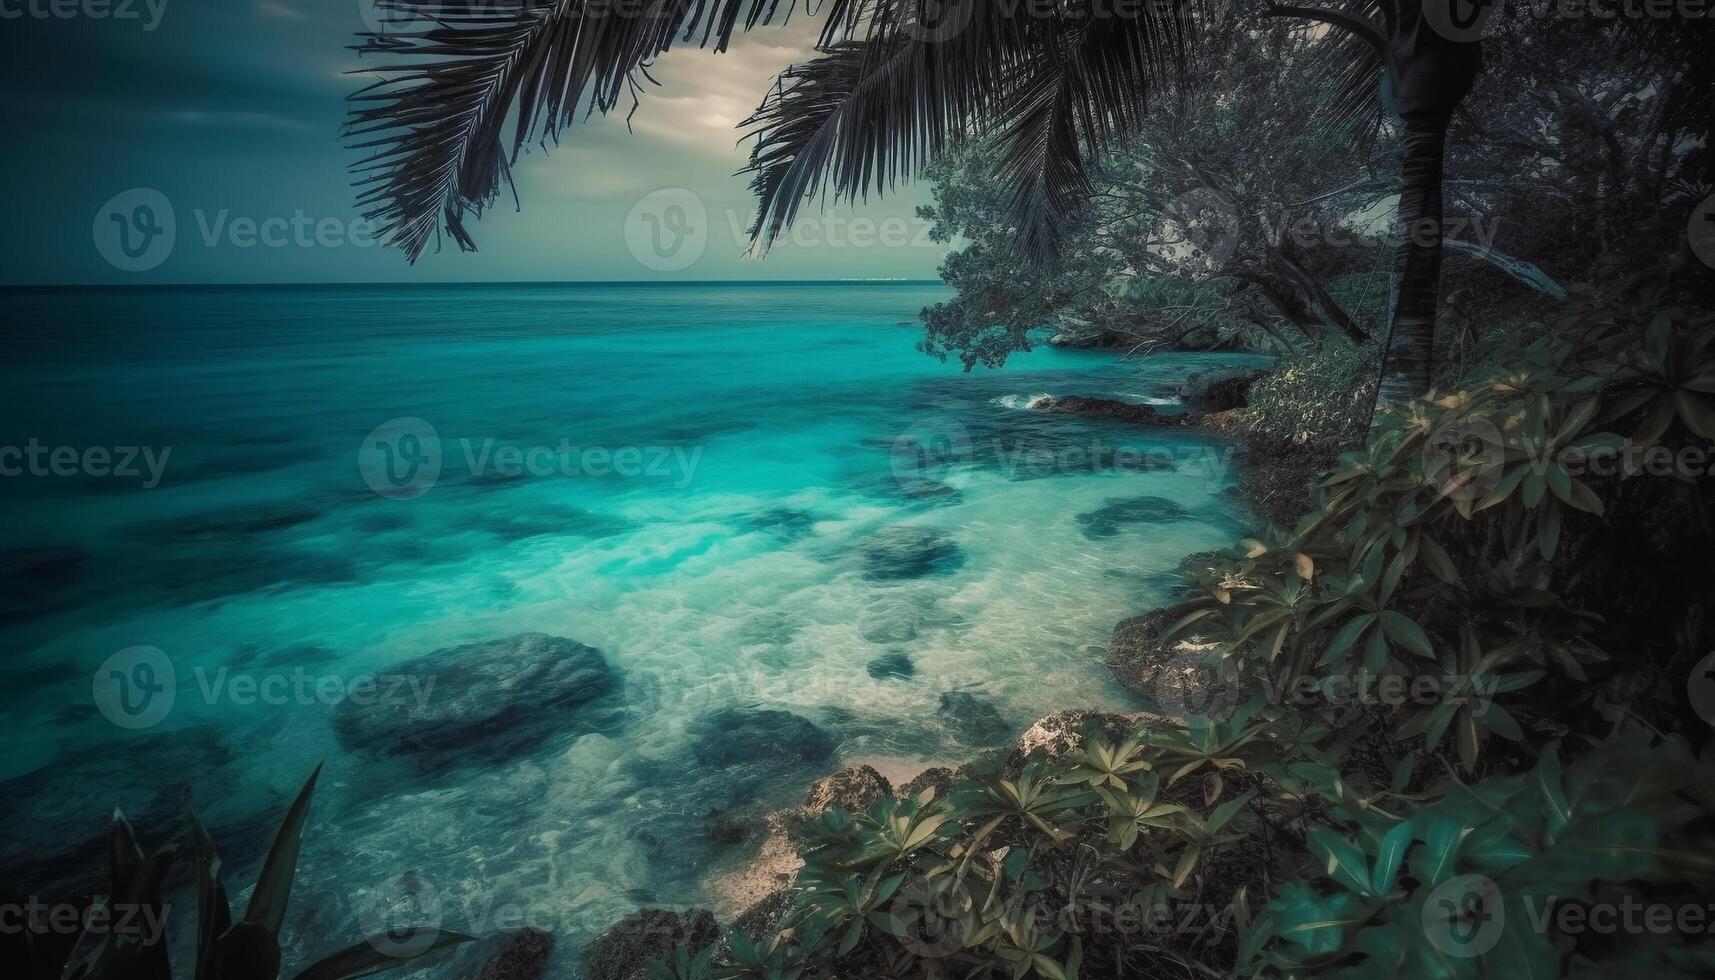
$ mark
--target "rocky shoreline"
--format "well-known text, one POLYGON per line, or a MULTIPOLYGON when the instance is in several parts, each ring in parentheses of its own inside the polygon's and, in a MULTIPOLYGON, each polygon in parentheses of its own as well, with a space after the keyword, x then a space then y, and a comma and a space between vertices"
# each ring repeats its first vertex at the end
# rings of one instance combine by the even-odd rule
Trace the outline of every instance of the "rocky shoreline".
MULTIPOLYGON (((773 930, 790 907, 796 875, 803 863, 797 849, 802 822, 833 806, 860 811, 890 796, 905 798, 944 793, 972 768, 965 764, 927 766, 897 786, 873 766, 858 762, 814 782, 800 805, 761 815, 761 841, 751 861, 712 884, 715 909, 643 909, 619 922, 586 948, 584 959, 587 980, 641 980, 646 974, 639 964, 670 955, 677 944, 703 950, 738 933, 755 942, 773 930), (723 935, 714 926, 717 915, 732 923, 723 935)), ((1211 646, 1193 635, 1165 642, 1161 634, 1171 622, 1171 608, 1160 608, 1123 620, 1114 627, 1105 663, 1117 681, 1151 709, 1121 714, 1066 709, 1038 720, 1013 742, 1002 762, 1003 770, 1017 771, 1034 751, 1053 757, 1076 748, 1091 727, 1118 739, 1140 724, 1174 725, 1190 715, 1214 709, 1224 690, 1216 671, 1205 663, 1211 646)), ((1080 395, 1046 396, 1032 403, 1029 408, 1146 425, 1196 428, 1229 438, 1242 435, 1241 411, 1249 385, 1265 372, 1248 370, 1189 377, 1181 387, 1182 411, 1164 411, 1155 406, 1080 395)), ((1265 517, 1294 511, 1309 498, 1309 478, 1318 465, 1251 454, 1235 491, 1265 517)), ((1189 555, 1181 567, 1192 566, 1205 555, 1189 555)), ((902 669, 895 665, 878 665, 874 669, 902 669)))

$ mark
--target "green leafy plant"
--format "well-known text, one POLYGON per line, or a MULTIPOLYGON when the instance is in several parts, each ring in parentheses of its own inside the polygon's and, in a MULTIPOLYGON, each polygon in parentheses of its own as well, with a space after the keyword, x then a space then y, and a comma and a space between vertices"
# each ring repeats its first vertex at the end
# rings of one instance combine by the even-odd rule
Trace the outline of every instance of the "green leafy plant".
MULTIPOLYGON (((193 806, 188 814, 198 907, 194 980, 273 980, 282 968, 280 935, 302 845, 302 836, 320 766, 298 793, 276 833, 242 916, 235 919, 221 875, 222 864, 212 839, 193 806)), ((98 938, 86 934, 62 974, 65 980, 172 980, 165 935, 146 937, 111 929, 98 938)), ((181 848, 171 843, 145 855, 125 817, 116 810, 110 832, 110 903, 161 910, 161 886, 181 848)), ((396 946, 385 937, 374 937, 326 956, 294 975, 294 980, 344 980, 413 964, 417 958, 471 940, 471 936, 438 931, 429 943, 408 957, 389 951, 396 946)))

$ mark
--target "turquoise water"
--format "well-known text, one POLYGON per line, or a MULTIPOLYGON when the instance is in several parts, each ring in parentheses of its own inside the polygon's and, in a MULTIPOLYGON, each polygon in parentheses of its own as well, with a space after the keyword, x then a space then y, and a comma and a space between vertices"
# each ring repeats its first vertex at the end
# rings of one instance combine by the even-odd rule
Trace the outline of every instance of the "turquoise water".
POLYGON ((917 353, 917 309, 945 295, 934 285, 739 285, 380 287, 9 292, 3 446, 40 446, 45 469, 1 478, 6 596, 0 630, 10 681, 0 773, 6 866, 72 886, 103 866, 87 848, 115 803, 168 829, 187 790, 226 844, 233 889, 242 894, 284 803, 318 760, 326 763, 288 928, 318 949, 358 938, 365 898, 410 871, 433 883, 446 926, 483 929, 507 903, 559 933, 562 961, 613 919, 645 903, 733 910, 718 881, 756 847, 708 828, 797 798, 816 775, 861 760, 898 773, 1003 743, 1036 717, 1066 706, 1137 707, 1101 666, 1114 622, 1160 602, 1181 555, 1228 543, 1246 522, 1229 492, 1231 447, 1188 434, 1030 411, 1031 395, 1078 393, 1168 403, 1181 376, 1222 358, 1177 353, 1140 360, 1043 348, 994 371, 966 372, 917 353), (516 753, 449 755, 433 767, 353 751, 335 736, 328 698, 298 694, 267 702, 210 679, 302 676, 332 692, 437 649, 537 631, 597 647, 617 672, 614 692, 558 731, 554 714, 526 721, 549 732, 516 753), (710 766, 697 747, 721 736, 699 721, 731 707, 789 711, 821 727, 836 748, 829 759, 799 760, 750 746, 732 766, 710 766), (95 702, 99 666, 136 646, 157 649, 173 667, 172 709, 148 727, 120 727, 95 702), (86 473, 88 448, 136 452, 135 476, 86 473), (937 710, 945 692, 969 693, 994 705, 984 724, 937 710), (872 675, 870 662, 903 654, 912 676, 872 675), (55 447, 77 451, 77 472, 52 473, 55 447))

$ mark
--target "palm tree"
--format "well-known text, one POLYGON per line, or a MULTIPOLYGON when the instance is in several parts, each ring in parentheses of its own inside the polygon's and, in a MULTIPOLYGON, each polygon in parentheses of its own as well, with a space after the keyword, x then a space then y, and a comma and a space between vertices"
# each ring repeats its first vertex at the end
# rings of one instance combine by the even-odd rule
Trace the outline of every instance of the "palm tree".
MULTIPOLYGON (((762 250, 787 229, 803 204, 829 190, 837 200, 886 191, 964 136, 981 134, 1000 148, 997 174, 1005 184, 1022 254, 1035 262, 1052 262, 1063 229, 1089 187, 1086 165, 1139 124, 1157 87, 1180 73, 1199 39, 1204 0, 1142 0, 1132 6, 1084 0, 827 0, 817 59, 785 69, 754 117, 753 186, 760 204, 751 235, 762 250)), ((724 50, 735 30, 772 22, 782 0, 380 0, 383 11, 407 23, 365 35, 359 51, 384 57, 375 82, 353 96, 347 136, 372 152, 357 166, 360 207, 413 262, 443 232, 465 250, 475 248, 465 222, 494 201, 511 161, 525 144, 553 137, 583 114, 636 106, 651 61, 678 41, 724 50)), ((1381 392, 1387 402, 1422 394, 1429 386, 1442 245, 1442 161, 1448 123, 1478 72, 1480 39, 1431 27, 1435 14, 1461 0, 1354 0, 1341 10, 1272 5, 1266 13, 1318 22, 1345 32, 1345 41, 1326 46, 1345 112, 1369 102, 1385 69, 1404 134, 1399 214, 1402 230, 1381 392)))

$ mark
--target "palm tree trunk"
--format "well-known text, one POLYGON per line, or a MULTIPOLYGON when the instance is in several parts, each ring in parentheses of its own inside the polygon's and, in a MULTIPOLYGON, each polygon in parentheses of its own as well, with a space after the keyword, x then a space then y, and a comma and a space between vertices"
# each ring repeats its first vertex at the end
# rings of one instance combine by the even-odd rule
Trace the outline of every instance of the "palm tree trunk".
POLYGON ((1396 252, 1394 303, 1384 349, 1382 374, 1378 391, 1380 405, 1392 405, 1427 393, 1434 363, 1434 338, 1443 248, 1443 174, 1445 139, 1451 116, 1421 111, 1406 114, 1402 161, 1402 181, 1398 212, 1398 231, 1403 235, 1396 252))

